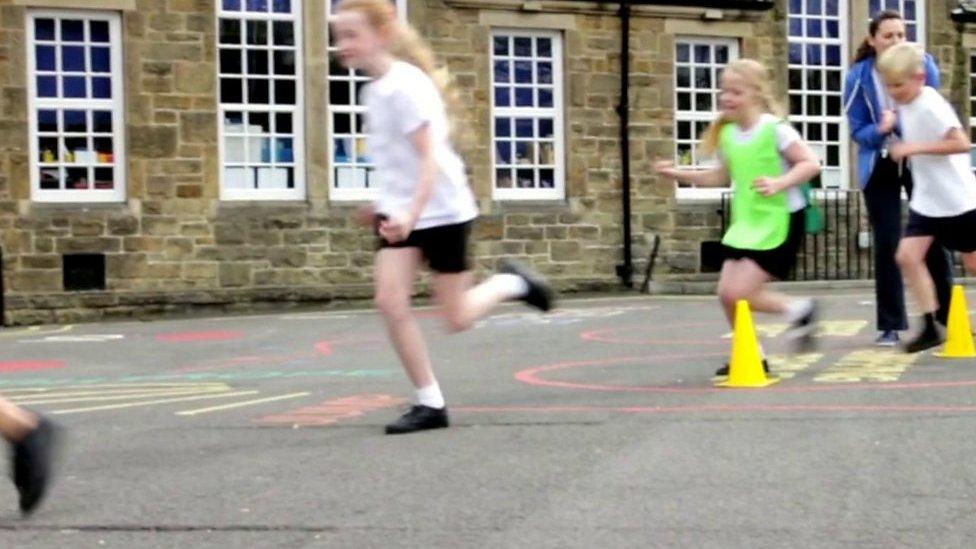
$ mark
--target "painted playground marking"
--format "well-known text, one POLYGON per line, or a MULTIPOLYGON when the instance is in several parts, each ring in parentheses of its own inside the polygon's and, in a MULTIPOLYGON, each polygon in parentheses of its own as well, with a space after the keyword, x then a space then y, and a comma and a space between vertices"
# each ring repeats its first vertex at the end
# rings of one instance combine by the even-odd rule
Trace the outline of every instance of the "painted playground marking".
POLYGON ((310 406, 279 414, 268 415, 256 420, 258 423, 272 425, 289 425, 294 427, 305 426, 328 426, 333 425, 341 421, 360 417, 369 412, 398 406, 406 402, 406 399, 384 394, 363 394, 328 400, 316 406, 310 406))

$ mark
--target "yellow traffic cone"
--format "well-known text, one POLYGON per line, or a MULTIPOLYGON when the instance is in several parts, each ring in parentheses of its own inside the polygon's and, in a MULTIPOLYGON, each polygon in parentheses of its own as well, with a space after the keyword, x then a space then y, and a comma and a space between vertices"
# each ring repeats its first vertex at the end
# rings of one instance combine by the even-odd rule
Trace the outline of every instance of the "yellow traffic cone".
POLYGON ((736 302, 736 310, 735 323, 732 346, 732 354, 729 366, 729 375, 727 380, 716 384, 721 387, 738 388, 756 388, 769 386, 779 381, 779 378, 767 376, 763 369, 761 355, 748 303, 745 299, 736 302))
POLYGON ((940 357, 947 358, 976 358, 976 348, 974 348, 973 334, 971 328, 967 303, 963 287, 959 285, 955 285, 952 292, 948 317, 947 338, 943 351, 935 354, 940 357))

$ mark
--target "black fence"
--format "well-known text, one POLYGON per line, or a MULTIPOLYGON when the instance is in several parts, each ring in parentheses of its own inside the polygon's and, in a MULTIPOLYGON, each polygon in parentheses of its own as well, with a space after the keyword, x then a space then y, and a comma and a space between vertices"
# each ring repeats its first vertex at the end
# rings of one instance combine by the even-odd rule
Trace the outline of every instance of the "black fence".
MULTIPOLYGON (((823 231, 815 235, 806 235, 805 241, 790 279, 799 281, 868 279, 873 278, 873 238, 860 190, 817 189, 812 197, 823 213, 825 226, 823 231)), ((731 192, 722 193, 720 214, 723 235, 730 219, 731 192)))

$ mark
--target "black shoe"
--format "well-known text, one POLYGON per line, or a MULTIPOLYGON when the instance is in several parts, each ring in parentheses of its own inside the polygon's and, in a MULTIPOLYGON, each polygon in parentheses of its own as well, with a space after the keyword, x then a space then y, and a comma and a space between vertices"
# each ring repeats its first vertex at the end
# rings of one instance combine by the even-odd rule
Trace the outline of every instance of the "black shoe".
POLYGON ((48 420, 40 417, 37 427, 22 440, 13 444, 13 455, 12 459, 14 483, 18 490, 20 509, 24 515, 29 515, 43 499, 47 491, 53 472, 53 463, 56 453, 59 436, 59 428, 48 420))
POLYGON ((403 434, 417 431, 430 429, 445 428, 449 426, 449 422, 446 408, 439 409, 421 405, 415 405, 408 412, 392 423, 388 424, 385 428, 386 434, 403 434))
POLYGON ((816 301, 812 299, 810 301, 810 308, 806 314, 792 323, 787 335, 793 340, 796 352, 808 352, 812 350, 817 346, 814 337, 818 315, 818 305, 816 301))
MULTIPOLYGON (((723 367, 719 368, 714 375, 717 377, 725 377, 729 375, 729 365, 727 362, 723 367)), ((765 373, 769 373, 769 366, 767 360, 763 358, 762 363, 763 369, 765 373)))
POLYGON ((549 311, 553 307, 555 299, 553 290, 546 280, 539 275, 520 263, 511 259, 506 258, 502 260, 500 272, 512 274, 522 277, 527 282, 529 289, 528 293, 521 299, 530 305, 544 311, 549 311))
POLYGON ((903 348, 906 353, 916 353, 938 346, 944 342, 944 337, 934 325, 932 326, 923 327, 916 337, 912 338, 903 348))

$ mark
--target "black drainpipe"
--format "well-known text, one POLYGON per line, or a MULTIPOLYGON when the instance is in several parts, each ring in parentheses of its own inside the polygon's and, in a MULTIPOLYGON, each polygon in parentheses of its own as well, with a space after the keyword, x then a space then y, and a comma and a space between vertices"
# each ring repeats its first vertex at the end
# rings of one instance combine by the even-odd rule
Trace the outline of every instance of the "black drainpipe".
POLYGON ((620 119, 620 140, 622 171, 622 216, 623 238, 623 263, 616 266, 616 272, 623 285, 628 288, 632 287, 633 266, 632 253, 630 156, 629 135, 629 91, 630 63, 629 42, 631 9, 629 0, 621 0, 619 13, 621 20, 622 33, 621 44, 621 81, 620 102, 616 109, 620 119))

